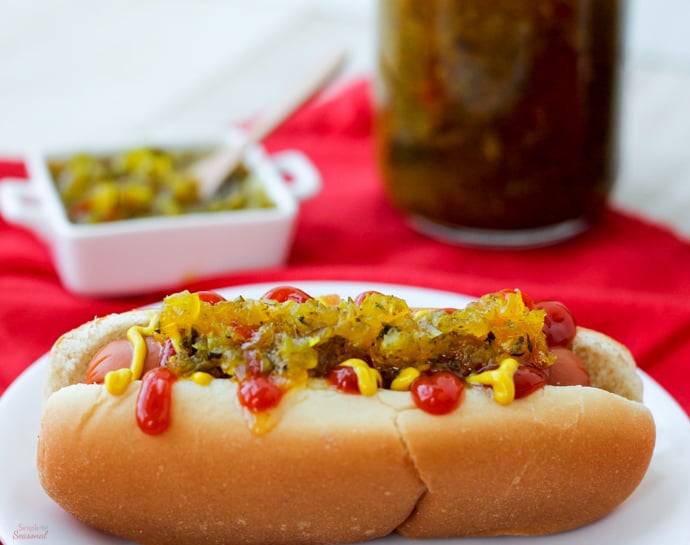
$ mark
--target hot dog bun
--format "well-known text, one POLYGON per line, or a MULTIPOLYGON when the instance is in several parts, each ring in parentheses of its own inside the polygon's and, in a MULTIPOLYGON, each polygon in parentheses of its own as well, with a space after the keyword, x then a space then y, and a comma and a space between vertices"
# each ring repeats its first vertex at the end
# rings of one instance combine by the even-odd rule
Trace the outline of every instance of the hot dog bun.
POLYGON ((288 393, 273 416, 280 424, 261 436, 249 430, 238 402, 235 382, 218 379, 205 388, 190 381, 175 382, 170 429, 160 437, 142 434, 133 418, 138 382, 132 383, 122 396, 109 395, 101 385, 76 384, 84 377, 90 357, 108 340, 121 337, 130 325, 147 323, 149 315, 139 312, 102 318, 63 336, 50 353, 45 391, 47 396, 39 437, 38 466, 42 486, 56 502, 79 519, 99 529, 143 544, 210 543, 290 544, 343 543, 369 540, 396 532, 412 537, 433 537, 553 533, 575 528, 603 517, 623 502, 638 486, 650 462, 655 440, 654 418, 641 402, 641 381, 630 353, 615 341, 599 333, 579 327, 573 350, 585 361, 594 387, 548 386, 505 407, 495 403, 486 389, 467 388, 462 406, 450 414, 436 417, 415 408, 408 392, 381 390, 373 397, 346 395, 324 387, 297 389, 288 393))
POLYGON ((83 382, 86 376, 88 364, 98 349, 116 339, 124 338, 128 329, 135 325, 145 325, 150 320, 151 312, 144 310, 135 310, 123 313, 116 313, 100 318, 96 318, 61 336, 52 347, 47 364, 48 368, 44 377, 43 390, 43 396, 46 400, 52 393, 63 387, 83 382))

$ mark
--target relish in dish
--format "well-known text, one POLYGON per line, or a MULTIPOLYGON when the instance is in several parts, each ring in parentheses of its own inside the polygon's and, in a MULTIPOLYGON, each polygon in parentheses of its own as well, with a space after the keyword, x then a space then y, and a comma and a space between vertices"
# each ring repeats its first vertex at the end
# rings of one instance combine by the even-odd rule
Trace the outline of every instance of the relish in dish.
POLYGON ((186 169, 205 154, 200 151, 171 151, 153 148, 138 148, 111 155, 77 154, 65 159, 54 159, 49 161, 48 167, 70 221, 77 223, 98 223, 146 217, 169 216, 192 213, 275 207, 267 195, 257 177, 243 166, 235 170, 212 198, 204 200, 200 198, 197 181, 186 169))

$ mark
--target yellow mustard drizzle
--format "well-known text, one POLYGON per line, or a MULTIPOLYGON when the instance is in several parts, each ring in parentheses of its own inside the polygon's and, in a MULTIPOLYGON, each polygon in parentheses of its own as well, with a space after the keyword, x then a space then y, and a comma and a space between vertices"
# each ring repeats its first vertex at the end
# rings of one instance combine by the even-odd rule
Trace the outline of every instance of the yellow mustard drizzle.
POLYGON ((502 405, 508 405, 514 400, 515 394, 515 387, 513 377, 519 365, 519 363, 513 358, 507 358, 502 361, 497 369, 490 370, 474 375, 466 377, 467 382, 473 384, 479 384, 492 386, 494 399, 498 403, 502 405))
POLYGON ((358 358, 350 358, 340 363, 339 366, 350 367, 354 369, 357 378, 358 386, 360 393, 365 396, 372 396, 376 394, 378 387, 382 385, 382 378, 378 370, 371 367, 364 361, 358 358))
POLYGON ((123 368, 113 371, 109 371, 104 378, 104 384, 107 391, 113 395, 120 395, 124 393, 132 381, 132 373, 130 368, 123 368))
POLYGON ((144 364, 148 352, 146 344, 145 336, 153 335, 157 322, 156 314, 152 314, 148 326, 133 326, 129 328, 126 335, 131 344, 133 349, 130 367, 108 372, 105 377, 104 382, 105 387, 108 392, 113 395, 120 395, 125 392, 131 382, 140 379, 143 372, 144 364))
POLYGON ((206 386, 210 384, 214 379, 212 375, 208 373, 200 371, 196 371, 188 378, 200 386, 206 386))
POLYGON ((244 418, 253 434, 259 435, 263 435, 272 430, 276 426, 278 419, 273 413, 272 411, 266 411, 258 413, 255 413, 245 409, 243 411, 244 418))
POLYGON ((413 381, 421 375, 420 371, 413 367, 408 367, 401 370, 397 377, 391 382, 390 389, 397 391, 408 391, 413 381))

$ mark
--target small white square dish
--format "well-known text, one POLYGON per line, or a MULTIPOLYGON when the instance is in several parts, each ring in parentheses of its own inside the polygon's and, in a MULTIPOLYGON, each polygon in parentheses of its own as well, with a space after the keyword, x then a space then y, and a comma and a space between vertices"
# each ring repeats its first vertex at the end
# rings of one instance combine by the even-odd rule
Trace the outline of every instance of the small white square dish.
POLYGON ((163 291, 178 288, 189 282, 226 273, 278 266, 286 261, 294 236, 295 225, 300 202, 316 194, 321 187, 321 178, 313 163, 301 152, 290 150, 268 155, 262 146, 252 146, 244 153, 243 166, 271 203, 265 207, 218 211, 191 211, 175 215, 151 216, 83 224, 71 220, 52 174, 50 165, 81 153, 108 158, 127 150, 146 148, 191 152, 211 149, 229 142, 180 143, 153 142, 74 150, 63 153, 29 153, 26 157, 28 180, 4 180, 0 185, 0 212, 6 221, 29 229, 45 241, 50 248, 57 271, 64 286, 74 293, 91 296, 121 296, 163 291))

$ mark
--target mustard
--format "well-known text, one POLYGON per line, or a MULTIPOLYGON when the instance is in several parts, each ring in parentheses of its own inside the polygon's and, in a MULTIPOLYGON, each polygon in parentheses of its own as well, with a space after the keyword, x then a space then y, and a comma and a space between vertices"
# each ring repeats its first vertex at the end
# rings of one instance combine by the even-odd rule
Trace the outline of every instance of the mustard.
POLYGON ((150 336, 154 334, 157 320, 155 316, 152 316, 148 325, 144 327, 140 326, 134 326, 130 327, 127 333, 127 337, 133 347, 133 352, 131 366, 133 380, 138 380, 142 376, 144 364, 147 354, 147 348, 144 336, 150 336))
POLYGON ((189 376, 190 380, 201 386, 206 386, 210 384, 214 379, 212 375, 208 373, 200 371, 198 371, 189 376))
POLYGON ((515 399, 515 387, 513 377, 519 365, 519 363, 513 358, 507 358, 502 361, 497 369, 485 371, 476 375, 470 375, 465 379, 468 383, 475 384, 480 384, 492 386, 495 401, 502 405, 508 405, 515 399))
POLYGON ((104 382, 107 391, 113 395, 120 395, 125 392, 130 383, 135 380, 139 380, 143 372, 144 365, 148 350, 146 345, 145 336, 151 336, 155 331, 157 320, 157 316, 152 314, 148 326, 133 326, 129 328, 126 335, 132 346, 132 356, 130 367, 108 372, 105 377, 104 382))
POLYGON ((350 367, 354 369, 357 379, 359 391, 362 395, 369 396, 373 396, 377 391, 378 387, 382 385, 382 378, 379 371, 369 366, 365 361, 358 358, 350 358, 340 363, 339 366, 350 367))
POLYGON ((128 368, 124 368, 117 370, 108 372, 105 377, 104 382, 105 387, 108 392, 113 395, 120 395, 125 392, 132 381, 132 371, 128 368))
POLYGON ((420 371, 413 367, 408 367, 401 370, 397 377, 391 382, 390 389, 397 391, 408 391, 413 381, 421 375, 420 371))

